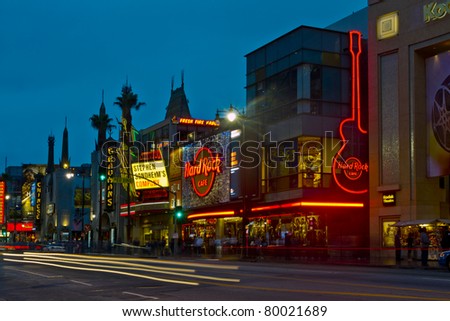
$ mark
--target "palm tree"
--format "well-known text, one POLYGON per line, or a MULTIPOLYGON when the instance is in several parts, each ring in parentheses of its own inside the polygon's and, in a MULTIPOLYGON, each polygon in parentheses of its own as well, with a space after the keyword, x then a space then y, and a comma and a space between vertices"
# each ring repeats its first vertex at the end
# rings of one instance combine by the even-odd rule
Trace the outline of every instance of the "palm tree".
POLYGON ((96 145, 96 149, 99 150, 106 140, 106 130, 111 131, 113 127, 114 129, 116 126, 111 124, 111 123, 113 119, 109 117, 109 115, 105 113, 100 112, 100 114, 96 115, 95 114, 90 117, 91 125, 94 129, 98 130, 98 140, 96 145))
POLYGON ((131 110, 133 109, 140 110, 138 109, 146 103, 142 102, 138 102, 138 94, 133 93, 131 85, 128 85, 128 81, 122 88, 122 92, 121 96, 117 97, 114 104, 119 106, 122 111, 122 129, 121 137, 124 143, 128 145, 132 141, 130 136, 132 129, 132 119, 131 110))

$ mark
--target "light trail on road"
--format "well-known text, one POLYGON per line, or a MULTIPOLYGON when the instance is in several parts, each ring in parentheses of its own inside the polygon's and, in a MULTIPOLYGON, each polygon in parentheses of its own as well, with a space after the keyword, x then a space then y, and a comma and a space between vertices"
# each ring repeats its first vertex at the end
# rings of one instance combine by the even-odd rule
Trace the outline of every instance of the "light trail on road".
MULTIPOLYGON (((128 261, 156 263, 156 260, 150 260, 123 258, 113 258, 113 259, 97 256, 91 256, 71 254, 37 253, 27 252, 22 254, 10 253, 3 253, 4 261, 11 262, 33 264, 51 266, 59 268, 117 274, 134 277, 148 279, 161 282, 181 284, 195 286, 199 285, 198 282, 183 280, 181 278, 207 280, 213 281, 239 283, 241 279, 212 276, 199 274, 193 269, 184 269, 169 267, 157 266, 139 263, 131 263, 128 261), (165 278, 136 273, 126 272, 125 270, 146 273, 161 274, 178 278, 165 278)), ((166 261, 157 263, 162 264, 173 265, 172 262, 179 266, 199 266, 206 268, 218 269, 220 266, 209 264, 198 264, 179 262, 166 261)), ((222 266, 226 270, 234 270, 238 267, 232 266, 222 266)))

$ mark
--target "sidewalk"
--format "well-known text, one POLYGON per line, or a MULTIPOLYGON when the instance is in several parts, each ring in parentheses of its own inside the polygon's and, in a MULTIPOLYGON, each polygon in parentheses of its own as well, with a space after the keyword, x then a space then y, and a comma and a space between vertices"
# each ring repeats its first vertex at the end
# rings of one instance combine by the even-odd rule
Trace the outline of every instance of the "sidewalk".
POLYGON ((255 257, 241 257, 238 255, 224 255, 220 257, 217 257, 213 255, 203 255, 198 256, 184 255, 179 256, 178 258, 183 259, 229 261, 237 261, 261 263, 271 263, 275 264, 279 263, 290 264, 310 264, 333 265, 363 266, 392 268, 411 269, 438 270, 436 269, 445 270, 447 269, 439 265, 436 260, 428 260, 428 266, 423 267, 420 260, 411 260, 403 259, 399 262, 396 262, 395 258, 341 258, 335 257, 323 258, 301 257, 295 257, 287 260, 285 257, 267 256, 255 257))

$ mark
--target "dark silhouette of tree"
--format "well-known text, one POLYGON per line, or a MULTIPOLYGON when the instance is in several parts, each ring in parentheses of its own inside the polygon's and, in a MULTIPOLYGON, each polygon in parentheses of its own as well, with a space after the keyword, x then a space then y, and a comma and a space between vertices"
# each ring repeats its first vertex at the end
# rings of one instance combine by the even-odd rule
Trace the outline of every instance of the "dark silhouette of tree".
POLYGON ((117 126, 111 124, 112 120, 114 119, 110 118, 108 114, 104 113, 101 113, 97 115, 95 114, 90 117, 91 126, 95 129, 98 130, 98 139, 96 147, 97 150, 101 148, 101 146, 105 143, 106 139, 106 134, 107 130, 110 131, 117 126))
POLYGON ((132 109, 139 110, 139 108, 146 104, 143 102, 138 102, 138 94, 133 93, 131 85, 128 85, 128 81, 122 88, 121 96, 117 97, 114 104, 120 106, 122 113, 122 121, 121 138, 125 144, 129 145, 128 144, 132 142, 132 140, 130 136, 132 132, 132 118, 131 111, 132 109))

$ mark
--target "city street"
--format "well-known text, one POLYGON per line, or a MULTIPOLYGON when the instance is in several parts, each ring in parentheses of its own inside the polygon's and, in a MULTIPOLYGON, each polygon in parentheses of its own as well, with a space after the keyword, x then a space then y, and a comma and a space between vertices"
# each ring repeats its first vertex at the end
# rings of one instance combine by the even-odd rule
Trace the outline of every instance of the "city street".
POLYGON ((17 301, 28 300, 33 301, 62 300, 93 301, 97 300, 110 301, 135 301, 148 300, 183 301, 213 301, 217 300, 232 301, 248 300, 255 301, 285 301, 289 300, 308 301, 359 301, 400 300, 404 301, 419 300, 450 300, 450 273, 445 269, 428 269, 338 265, 332 264, 305 264, 289 262, 254 262, 226 261, 190 258, 181 260, 107 256, 103 256, 30 252, 25 254, 11 253, 3 253, 0 257, 0 282, 2 290, 0 300, 17 301))

